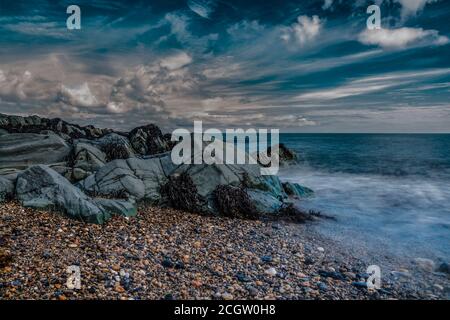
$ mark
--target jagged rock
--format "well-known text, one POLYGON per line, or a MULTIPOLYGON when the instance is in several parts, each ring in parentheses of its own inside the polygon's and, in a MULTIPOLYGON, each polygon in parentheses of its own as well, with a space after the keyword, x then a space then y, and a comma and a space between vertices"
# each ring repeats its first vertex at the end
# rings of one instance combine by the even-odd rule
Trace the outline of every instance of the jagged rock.
POLYGON ((72 218, 79 219, 83 221, 94 223, 102 223, 108 220, 113 214, 117 214, 119 208, 123 208, 122 214, 135 214, 129 210, 129 206, 122 203, 113 204, 108 201, 92 199, 85 194, 79 189, 72 185, 69 181, 47 166, 42 165, 38 165, 29 168, 18 176, 16 186, 16 196, 23 206, 28 207, 44 209, 52 209, 62 213, 72 218))
POLYGON ((9 199, 12 198, 14 190, 14 183, 9 180, 5 178, 1 177, 0 178, 0 203, 4 202, 9 199))
POLYGON ((313 190, 306 187, 302 186, 297 183, 294 183, 286 182, 282 184, 285 191, 287 195, 299 198, 303 198, 311 196, 315 193, 314 192, 313 190))
POLYGON ((120 195, 130 197, 140 201, 144 199, 152 203, 158 203, 161 197, 159 190, 160 186, 165 183, 167 179, 163 167, 164 158, 156 158, 144 159, 132 158, 124 160, 115 160, 108 163, 94 174, 85 179, 79 183, 80 188, 91 194, 102 195, 120 195))
POLYGON ((130 142, 132 146, 136 152, 142 155, 150 155, 163 153, 171 150, 170 140, 165 137, 157 126, 152 124, 145 126, 136 128, 131 131, 128 135, 130 142))
POLYGON ((51 131, 65 138, 78 139, 82 138, 91 139, 99 138, 113 131, 109 129, 101 129, 90 126, 83 127, 78 125, 68 123, 60 119, 51 119, 41 118, 37 116, 31 116, 25 117, 0 114, 0 128, 10 133, 32 133, 39 134, 39 133, 51 131))
POLYGON ((51 164, 65 161, 70 152, 71 148, 62 138, 52 133, 43 135, 39 134, 23 133, 16 134, 11 134, 0 136, 0 169, 25 169, 31 165, 40 164, 51 164))

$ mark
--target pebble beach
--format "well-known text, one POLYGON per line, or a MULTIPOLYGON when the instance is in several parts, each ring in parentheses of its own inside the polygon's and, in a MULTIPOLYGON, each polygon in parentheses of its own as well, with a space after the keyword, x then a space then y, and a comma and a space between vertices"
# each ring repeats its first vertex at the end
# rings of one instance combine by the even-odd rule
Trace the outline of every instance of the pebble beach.
POLYGON ((383 277, 383 286, 380 290, 368 289, 365 285, 364 280, 367 263, 338 245, 314 232, 311 224, 321 222, 296 223, 237 219, 204 216, 156 207, 140 206, 136 217, 115 217, 104 225, 87 224, 66 218, 56 213, 24 208, 13 201, 1 205, 0 212, 0 299, 115 299, 131 300, 152 299, 218 299, 222 300, 253 299, 448 299, 449 275, 410 269, 400 269, 383 277), (81 275, 81 289, 69 289, 66 284, 69 266, 79 266, 81 275))

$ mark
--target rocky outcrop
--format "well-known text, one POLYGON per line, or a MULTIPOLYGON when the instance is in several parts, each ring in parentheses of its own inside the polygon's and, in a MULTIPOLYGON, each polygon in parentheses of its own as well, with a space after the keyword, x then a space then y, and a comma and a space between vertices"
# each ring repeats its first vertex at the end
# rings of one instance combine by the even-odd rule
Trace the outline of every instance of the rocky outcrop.
POLYGON ((60 119, 48 119, 35 116, 30 116, 26 117, 0 114, 0 128, 10 133, 32 133, 39 134, 45 132, 51 131, 66 139, 81 139, 79 138, 92 139, 99 138, 113 131, 109 129, 101 129, 90 126, 83 127, 78 125, 68 123, 60 119))
POLYGON ((12 198, 14 190, 14 185, 10 180, 0 177, 0 203, 4 202, 9 199, 12 198))
POLYGON ((130 142, 132 146, 136 152, 142 155, 151 155, 163 153, 171 150, 171 146, 170 141, 167 137, 165 137, 157 126, 150 124, 150 125, 139 127, 132 130, 128 135, 130 142))
POLYGON ((69 217, 87 222, 96 223, 102 223, 110 219, 113 214, 122 214, 127 216, 136 214, 136 210, 132 203, 116 200, 109 200, 93 199, 74 186, 66 179, 50 168, 43 165, 38 165, 29 168, 18 176, 15 189, 17 198, 23 206, 28 207, 42 209, 51 209, 64 214, 69 217))
POLYGON ((132 158, 124 160, 115 160, 107 164, 94 174, 79 183, 80 188, 90 194, 101 195, 109 195, 132 198, 136 200, 145 200, 155 204, 160 201, 160 186, 166 182, 167 178, 164 168, 168 165, 164 163, 171 160, 166 157, 156 158, 144 159, 132 158))
POLYGON ((25 169, 29 166, 37 164, 51 164, 63 162, 65 161, 70 152, 71 148, 62 138, 52 133, 46 134, 20 133, 10 134, 0 136, 0 169, 25 169))

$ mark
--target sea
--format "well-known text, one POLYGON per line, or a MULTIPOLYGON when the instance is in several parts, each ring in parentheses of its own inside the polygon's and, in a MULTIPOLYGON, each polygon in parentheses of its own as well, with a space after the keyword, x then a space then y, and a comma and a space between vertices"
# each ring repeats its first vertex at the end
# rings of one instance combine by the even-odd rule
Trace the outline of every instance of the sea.
POLYGON ((296 182, 315 190, 315 195, 311 198, 299 200, 298 204, 302 209, 319 211, 324 214, 332 216, 337 220, 324 220, 315 227, 337 241, 349 243, 357 246, 380 249, 387 254, 391 253, 409 257, 421 257, 448 261, 450 257, 450 134, 281 134, 280 141, 297 153, 299 160, 296 165, 290 165, 281 169, 279 175, 282 181, 296 182))

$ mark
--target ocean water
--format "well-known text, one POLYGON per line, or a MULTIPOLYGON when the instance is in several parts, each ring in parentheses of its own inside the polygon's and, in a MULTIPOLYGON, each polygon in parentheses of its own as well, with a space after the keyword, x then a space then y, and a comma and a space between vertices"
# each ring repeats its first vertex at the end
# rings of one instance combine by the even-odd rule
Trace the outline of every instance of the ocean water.
POLYGON ((280 172, 280 178, 285 181, 297 182, 315 190, 315 197, 299 201, 299 206, 306 209, 314 209, 336 217, 337 221, 327 221, 319 224, 321 230, 340 240, 350 243, 379 248, 384 251, 414 257, 418 256, 446 260, 450 259, 450 135, 439 134, 427 135, 403 134, 284 134, 279 139, 299 155, 300 161, 298 165, 283 168, 280 172))

